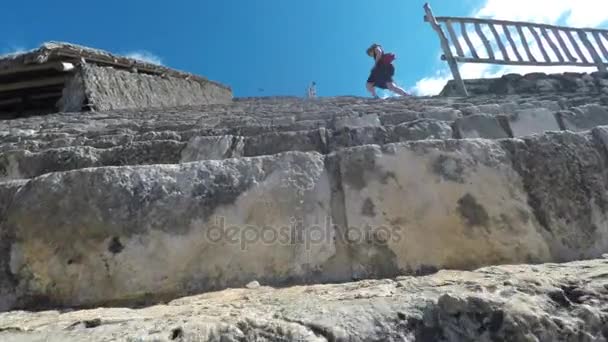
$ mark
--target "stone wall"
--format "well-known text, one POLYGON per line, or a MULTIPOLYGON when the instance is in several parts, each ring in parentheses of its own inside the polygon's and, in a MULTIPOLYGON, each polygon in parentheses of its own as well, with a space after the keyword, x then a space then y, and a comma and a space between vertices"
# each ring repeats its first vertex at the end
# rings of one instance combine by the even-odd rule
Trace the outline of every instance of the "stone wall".
MULTIPOLYGON (((549 75, 542 73, 532 73, 523 76, 518 74, 510 74, 494 79, 479 79, 465 80, 465 84, 470 96, 489 94, 505 95, 510 94, 524 94, 561 93, 587 93, 608 94, 608 73, 602 73, 596 72, 591 74, 581 73, 575 73, 553 74, 549 75)), ((450 80, 440 94, 442 96, 459 96, 454 81, 450 80)))
POLYGON ((0 291, 2 310, 13 307, 114 304, 163 299, 200 291, 245 285, 254 279, 269 285, 327 282, 432 272, 438 269, 471 269, 491 264, 555 262, 597 257, 608 251, 608 132, 604 127, 581 133, 559 132, 519 139, 485 140, 432 140, 349 148, 325 155, 314 152, 290 152, 261 157, 202 161, 175 165, 154 165, 92 168, 43 175, 24 183, 1 183, 1 193, 11 204, 0 219, 4 247, 0 246, 0 271, 8 266, 14 286, 9 294, 0 291))
POLYGON ((102 67, 89 64, 79 69, 74 75, 72 80, 67 82, 60 103, 60 111, 80 111, 83 106, 100 111, 119 109, 187 106, 196 105, 222 104, 229 103, 232 99, 232 92, 229 88, 211 81, 206 81, 199 78, 189 79, 183 77, 151 75, 116 69, 112 67, 102 67), (83 96, 83 90, 86 99, 84 103, 80 102, 83 96))

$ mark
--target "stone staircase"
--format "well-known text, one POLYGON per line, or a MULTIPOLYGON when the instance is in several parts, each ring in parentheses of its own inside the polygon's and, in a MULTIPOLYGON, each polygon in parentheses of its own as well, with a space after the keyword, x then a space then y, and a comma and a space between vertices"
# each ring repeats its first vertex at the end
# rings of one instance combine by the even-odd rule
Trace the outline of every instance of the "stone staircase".
POLYGON ((306 101, 296 98, 269 98, 237 99, 233 104, 158 110, 86 113, 66 113, 4 121, 0 130, 0 179, 26 179, 57 171, 66 171, 89 167, 130 165, 173 164, 193 161, 269 155, 291 151, 330 153, 344 148, 369 144, 386 144, 418 140, 476 138, 497 139, 526 136, 560 130, 581 131, 608 124, 608 95, 563 94, 538 96, 482 96, 466 99, 441 98, 372 100, 359 98, 334 98, 306 101))
POLYGON ((433 273, 441 269, 468 270, 496 264, 562 262, 601 257, 608 249, 608 126, 608 97, 605 93, 585 91, 502 95, 488 94, 467 98, 412 98, 377 100, 352 97, 325 98, 306 101, 296 98, 240 98, 227 105, 54 114, 0 121, 0 310, 73 306, 128 305, 151 303, 194 293, 242 286, 254 280, 273 286, 334 282, 433 273))

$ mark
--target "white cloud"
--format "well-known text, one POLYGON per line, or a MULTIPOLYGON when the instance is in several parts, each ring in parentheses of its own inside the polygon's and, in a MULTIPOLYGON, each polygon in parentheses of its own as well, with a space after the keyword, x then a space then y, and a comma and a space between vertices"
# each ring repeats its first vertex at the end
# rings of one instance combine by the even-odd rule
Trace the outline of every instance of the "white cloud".
POLYGON ((579 0, 575 1, 569 0, 487 0, 486 4, 474 15, 483 17, 521 21, 528 21, 553 24, 563 21, 565 25, 579 27, 596 27, 608 20, 608 2, 601 0, 579 0))
MULTIPOLYGON (((576 1, 566 0, 487 0, 485 4, 470 16, 551 24, 559 24, 576 27, 595 27, 608 23, 608 1, 600 0, 580 0, 576 1)), ((464 79, 486 78, 499 77, 504 74, 513 73, 524 74, 534 72, 556 73, 569 72, 592 72, 598 69, 567 66, 536 67, 528 66, 499 66, 487 64, 460 64, 460 71, 464 79)), ((418 81, 411 91, 419 95, 437 95, 452 77, 445 61, 441 70, 418 81)), ((528 41, 531 52, 538 60, 542 60, 543 56, 531 32, 524 31, 525 36, 528 41)), ((488 56, 481 40, 476 34, 468 34, 475 49, 482 58, 488 56)), ((522 43, 518 35, 514 30, 510 30, 520 53, 526 58, 522 43)), ((463 38, 459 37, 460 43, 466 54, 470 52, 463 38)), ((557 56, 548 48, 547 53, 552 61, 557 61, 557 56)), ((507 46, 507 55, 512 59, 516 59, 515 53, 507 46)), ((483 32, 493 41, 493 36, 489 29, 483 32)), ((575 53, 568 40, 564 39, 569 49, 575 53)), ((548 46, 541 34, 542 46, 548 46)), ((497 46, 493 43, 493 51, 500 51, 497 46)), ((502 52, 495 52, 498 58, 502 57, 502 52)), ((584 53, 588 60, 592 60, 588 53, 584 53)), ((503 32, 499 29, 499 35, 504 36, 503 32)), ((472 26, 468 32, 472 32, 472 26)))
POLYGON ((162 65, 162 60, 159 56, 155 55, 154 54, 144 50, 137 50, 139 51, 134 51, 126 54, 126 57, 134 59, 141 61, 159 65, 162 65))

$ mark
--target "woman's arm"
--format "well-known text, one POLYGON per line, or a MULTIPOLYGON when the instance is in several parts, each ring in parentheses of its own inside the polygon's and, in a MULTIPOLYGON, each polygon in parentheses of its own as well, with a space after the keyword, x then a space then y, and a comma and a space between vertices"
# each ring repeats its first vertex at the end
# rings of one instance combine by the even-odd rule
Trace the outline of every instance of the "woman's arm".
POLYGON ((374 50, 375 62, 378 63, 382 57, 383 53, 382 49, 380 47, 376 47, 374 50))

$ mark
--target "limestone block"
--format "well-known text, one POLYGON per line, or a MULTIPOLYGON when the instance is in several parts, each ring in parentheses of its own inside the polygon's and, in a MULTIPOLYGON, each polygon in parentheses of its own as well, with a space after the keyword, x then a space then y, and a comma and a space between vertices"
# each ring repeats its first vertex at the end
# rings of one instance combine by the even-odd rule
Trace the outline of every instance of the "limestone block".
POLYGON ((377 146, 367 146, 340 151, 345 210, 349 229, 354 232, 364 231, 371 241, 352 246, 353 270, 358 277, 381 276, 386 273, 410 272, 423 273, 442 268, 474 268, 485 264, 537 262, 552 259, 547 244, 541 233, 542 229, 530 207, 521 177, 512 167, 507 154, 496 141, 484 140, 455 140, 441 141, 434 140, 377 146))
POLYGON ((134 167, 94 168, 62 173, 54 173, 31 180, 16 196, 10 209, 6 212, 3 227, 13 233, 10 242, 10 270, 16 282, 21 305, 27 305, 28 298, 42 298, 57 305, 87 305, 163 298, 232 286, 242 286, 253 280, 270 285, 312 279, 323 270, 323 266, 335 253, 332 230, 326 223, 330 214, 331 189, 322 156, 316 153, 292 152, 274 156, 198 162, 175 165, 157 165, 134 167), (317 240, 310 244, 301 242, 310 236, 317 240))
POLYGON ((10 246, 12 238, 12 231, 7 228, 4 224, 6 213, 12 203, 15 195, 26 183, 26 181, 21 180, 17 181, 0 182, 0 313, 13 307, 17 300, 16 295, 16 284, 13 276, 10 271, 10 246))
POLYGON ((79 146, 47 149, 36 152, 30 152, 26 150, 16 150, 0 153, 0 180, 30 178, 39 176, 50 172, 67 171, 90 167, 107 166, 178 163, 180 155, 186 144, 175 141, 153 140, 130 143, 132 144, 99 149, 89 146, 79 146))
POLYGON ((608 152, 608 127, 606 126, 599 126, 601 127, 596 127, 591 130, 593 136, 595 140, 599 142, 608 152))
POLYGON ((478 110, 479 110, 479 114, 504 114, 500 105, 498 104, 483 104, 477 106, 478 110))
MULTIPOLYGON (((202 82, 169 76, 163 77, 154 75, 140 74, 122 70, 118 70, 111 67, 101 67, 88 64, 78 71, 82 79, 89 104, 96 110, 107 110, 133 108, 169 107, 193 105, 224 104, 229 103, 232 99, 232 93, 230 89, 211 82, 202 82)), ((79 88, 65 91, 63 103, 70 103, 72 98, 78 98, 79 88)))
POLYGON ((243 138, 230 135, 226 135, 222 136, 199 136, 193 137, 182 151, 180 162, 188 162, 206 160, 221 159, 239 156, 242 155, 243 138), (240 154, 238 146, 240 146, 241 153, 240 154))
POLYGON ((326 152, 328 148, 327 145, 326 130, 323 128, 307 131, 283 132, 269 133, 245 137, 243 153, 244 156, 250 156, 269 155, 283 152, 294 151, 314 151, 322 153, 326 152))
POLYGON ((97 166, 100 158, 98 151, 94 148, 88 147, 65 147, 67 148, 51 149, 34 153, 24 150, 8 151, 0 154, 0 180, 22 179, 35 177, 48 172, 73 170, 74 169, 97 166))
POLYGON ((439 120, 425 119, 422 119, 411 122, 398 125, 393 128, 390 140, 392 142, 401 142, 417 140, 434 139, 451 139, 453 136, 452 128, 448 122, 439 120))
POLYGON ((0 340, 5 342, 42 341, 54 342, 109 341, 184 341, 210 342, 293 341, 302 342, 361 341, 605 341, 606 313, 602 310, 608 303, 605 293, 605 276, 608 272, 607 260, 597 259, 560 264, 508 265, 487 267, 470 272, 446 270, 424 277, 400 277, 392 279, 372 279, 341 284, 309 284, 304 286, 272 288, 253 281, 248 288, 237 288, 180 298, 169 302, 135 309, 113 308, 9 312, 0 314, 0 340))
POLYGON ((608 125, 608 107, 593 104, 574 108, 573 107, 572 112, 564 113, 560 113, 562 122, 566 130, 575 131, 585 131, 597 126, 608 125))
POLYGON ((396 125, 407 122, 413 121, 419 119, 420 116, 418 112, 410 111, 402 111, 404 112, 389 114, 381 115, 380 118, 382 125, 396 125))
POLYGON ((454 124, 454 127, 457 131, 457 136, 460 138, 480 138, 495 139, 508 138, 508 135, 502 127, 497 117, 488 115, 472 115, 457 119, 454 124))
POLYGON ((554 112, 544 108, 540 108, 536 109, 530 109, 520 110, 508 117, 509 124, 514 137, 518 137, 527 136, 535 134, 541 134, 548 131, 559 131, 560 128, 555 116, 554 112))
POLYGON ((333 125, 334 130, 340 130, 346 128, 374 127, 379 127, 382 125, 378 115, 376 114, 368 114, 360 116, 348 116, 338 117, 334 120, 333 125))
POLYGON ((340 148, 370 144, 385 144, 389 138, 389 132, 383 127, 362 127, 351 129, 347 128, 333 132, 329 139, 329 150, 333 151, 340 148))
POLYGON ((608 180, 606 150, 600 138, 602 131, 596 131, 593 136, 590 132, 577 134, 570 132, 562 132, 524 138, 523 140, 502 140, 501 144, 509 150, 514 167, 520 174, 528 194, 528 200, 543 230, 547 233, 549 246, 556 261, 574 260, 597 257, 608 251, 608 180))
POLYGON ((446 121, 453 121, 462 116, 462 113, 458 110, 453 109, 449 108, 430 108, 422 113, 422 118, 439 120, 446 121))

